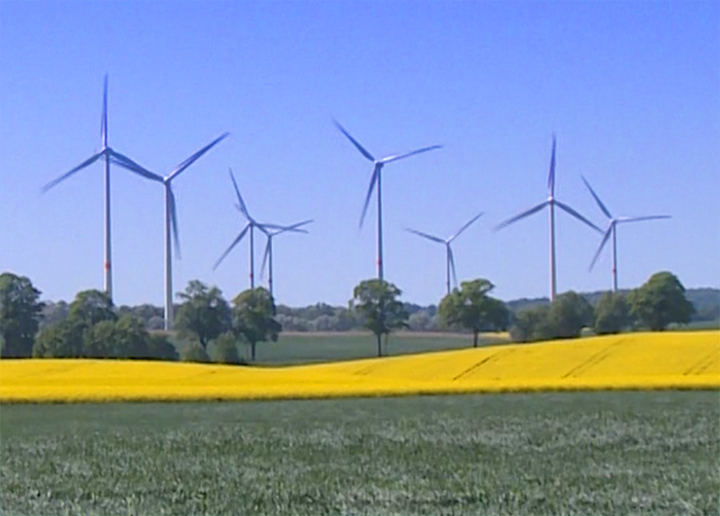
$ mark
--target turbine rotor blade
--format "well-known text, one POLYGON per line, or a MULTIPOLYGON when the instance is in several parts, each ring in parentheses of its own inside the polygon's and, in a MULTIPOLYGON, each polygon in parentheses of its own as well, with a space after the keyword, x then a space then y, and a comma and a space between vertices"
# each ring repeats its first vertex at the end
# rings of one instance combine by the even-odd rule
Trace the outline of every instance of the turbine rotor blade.
POLYGON ((247 224, 245 227, 218 260, 213 267, 213 270, 216 270, 217 268, 224 259, 232 250, 244 237, 250 228, 250 224, 247 224))
POLYGON ((126 156, 111 149, 108 148, 106 152, 110 153, 111 158, 111 162, 128 170, 139 175, 151 180, 163 183, 162 176, 149 171, 126 156))
POLYGON ((592 270, 601 253, 603 249, 610 237, 612 232, 613 226, 612 222, 605 233, 600 245, 595 254, 590 265, 589 270, 592 270))
POLYGON ((644 221, 649 220, 668 219, 672 217, 668 215, 656 215, 652 216, 630 217, 622 217, 617 219, 618 224, 619 223, 644 221))
POLYGON ((368 191, 365 200, 360 220, 359 228, 363 228, 362 227, 364 220, 372 194, 374 186, 378 179, 379 174, 383 164, 376 164, 373 173, 368 191))
POLYGON ((181 259, 180 245, 176 209, 176 203, 174 194, 171 187, 170 183, 167 183, 169 204, 171 219, 171 224, 176 255, 178 259, 181 259))
POLYGON ((204 147, 195 153, 175 168, 168 176, 168 180, 172 180, 176 177, 191 165, 198 159, 213 147, 217 144, 224 139, 230 135, 227 131, 220 136, 204 147))
POLYGON ((597 203, 601 210, 609 219, 613 218, 609 211, 599 198, 592 188, 589 183, 583 175, 581 177, 586 186, 597 203))
POLYGON ((448 255, 451 268, 451 271, 453 278, 455 288, 457 288, 458 284, 456 273, 454 258, 454 256, 451 248, 449 244, 447 246, 448 251, 448 255))
POLYGON ((423 237, 432 241, 437 242, 442 244, 446 244, 446 241, 438 237, 427 234, 410 228, 405 228, 407 232, 413 233, 419 236, 423 237))
POLYGON ((92 164, 105 154, 105 151, 101 151, 100 153, 96 154, 79 165, 75 167, 68 172, 59 177, 43 186, 41 190, 43 194, 58 184, 71 176, 82 169, 92 164))
MULTIPOLYGON (((311 219, 287 226, 281 226, 272 234, 275 235, 286 232, 291 232, 308 234, 308 231, 300 227, 311 223, 315 220, 311 219)), ((268 224, 264 226, 269 227, 268 224)))
POLYGON ((556 154, 556 137, 554 133, 553 135, 551 159, 548 180, 548 186, 550 197, 554 197, 555 185, 555 176, 556 154))
POLYGON ((288 231, 303 232, 307 233, 307 230, 302 229, 298 229, 303 226, 314 222, 314 219, 309 219, 304 221, 287 226, 284 229, 284 231, 288 231))
POLYGON ((391 156, 384 158, 379 161, 380 163, 385 164, 396 161, 418 154, 426 152, 433 150, 442 148, 442 145, 434 145, 427 147, 423 148, 401 155, 395 156, 391 156))
POLYGON ((352 136, 335 120, 333 120, 334 124, 354 145, 360 152, 364 157, 373 162, 377 160, 356 140, 352 136))
POLYGON ((448 239, 448 242, 451 242, 456 238, 471 225, 479 218, 483 215, 484 212, 480 212, 479 214, 474 217, 469 221, 458 231, 452 236, 448 239))
POLYGON ((499 224, 494 227, 494 231, 500 230, 516 222, 537 212, 544 208, 548 203, 548 201, 543 201, 543 202, 529 209, 522 213, 503 222, 499 224))
POLYGON ((565 204, 555 200, 554 202, 561 208, 574 217, 583 222, 597 231, 603 234, 603 230, 598 227, 576 211, 565 204))
POLYGON ((108 76, 106 73, 104 78, 103 101, 103 105, 101 123, 101 136, 103 147, 103 149, 107 148, 108 134, 107 106, 108 79, 108 76))
POLYGON ((266 266, 270 251, 270 248, 272 240, 272 235, 268 234, 267 237, 267 242, 263 257, 260 275, 261 273, 261 279, 263 279, 266 266))
POLYGON ((285 228, 284 226, 276 225, 278 224, 265 223, 261 223, 254 221, 253 220, 253 224, 260 229, 262 227, 266 229, 279 230, 284 230, 285 228))
POLYGON ((238 207, 245 217, 250 221, 252 221, 242 197, 231 169, 229 169, 230 176, 239 201, 238 207))

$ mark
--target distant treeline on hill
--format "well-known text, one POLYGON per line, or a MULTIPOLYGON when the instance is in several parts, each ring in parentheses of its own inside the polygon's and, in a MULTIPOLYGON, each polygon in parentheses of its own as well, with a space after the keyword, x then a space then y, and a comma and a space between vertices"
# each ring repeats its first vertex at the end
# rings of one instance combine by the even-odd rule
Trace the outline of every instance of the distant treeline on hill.
MULTIPOLYGON (((364 330, 364 322, 358 313, 341 306, 333 306, 323 303, 297 308, 281 305, 277 306, 276 320, 281 324, 284 331, 296 331, 303 332, 364 330)), ((695 311, 691 317, 691 322, 698 323, 720 321, 720 290, 713 288, 686 289, 686 298, 693 304, 695 311)), ((403 303, 410 316, 408 320, 409 329, 413 331, 443 331, 439 322, 436 305, 422 306, 410 303, 403 303)), ((164 327, 163 308, 147 304, 135 306, 122 306, 118 307, 118 316, 133 315, 144 321, 147 330, 160 330, 164 327)), ((67 318, 70 305, 64 301, 56 302, 47 301, 42 311, 40 327, 56 324, 67 318)), ((537 298, 531 299, 523 298, 510 301, 506 303, 511 312, 515 313, 520 310, 550 303, 547 298, 537 298)), ((582 293, 581 295, 594 307, 604 292, 582 293)), ((626 295, 629 290, 619 291, 626 295)))

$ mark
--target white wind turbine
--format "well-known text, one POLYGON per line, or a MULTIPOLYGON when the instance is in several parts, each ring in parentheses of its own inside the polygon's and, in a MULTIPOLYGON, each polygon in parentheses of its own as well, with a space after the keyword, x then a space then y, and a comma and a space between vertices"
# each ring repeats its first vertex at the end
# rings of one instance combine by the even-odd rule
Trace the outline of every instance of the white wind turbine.
POLYGON ((360 228, 362 226, 374 186, 377 184, 378 218, 378 256, 377 260, 378 276, 381 281, 383 280, 383 256, 382 233, 382 208, 381 185, 381 172, 384 165, 396 161, 421 153, 441 148, 441 145, 435 145, 419 149, 405 154, 389 156, 381 159, 376 159, 336 121, 334 121, 335 126, 347 137, 365 158, 373 162, 374 166, 368 191, 366 196, 360 221, 360 228))
POLYGON ((469 221, 453 235, 446 239, 424 233, 410 228, 405 229, 410 232, 434 242, 442 244, 446 247, 446 286, 447 294, 450 294, 451 289, 450 282, 450 275, 452 271, 455 288, 458 285, 453 254, 451 247, 451 243, 455 239, 479 218, 483 213, 481 212, 469 221))
POLYGON ((277 230, 269 231, 262 226, 258 228, 266 235, 267 241, 261 268, 261 278, 264 273, 266 263, 268 266, 268 286, 271 297, 273 297, 273 253, 272 242, 274 237, 282 233, 289 232, 307 233, 307 231, 299 228, 305 225, 312 223, 314 220, 307 220, 302 222, 291 225, 277 230))
POLYGON ((549 196, 547 200, 529 209, 524 212, 501 223, 494 228, 497 231, 533 214, 541 210, 547 206, 549 207, 550 257, 550 302, 554 301, 557 292, 556 279, 555 229, 555 206, 557 206, 584 223, 602 234, 601 229, 567 205, 555 199, 554 194, 555 191, 556 139, 554 134, 553 136, 551 160, 548 181, 549 196))
POLYGON ((106 73, 104 79, 103 102, 101 125, 102 150, 69 171, 42 187, 42 193, 45 193, 66 179, 104 157, 105 161, 104 187, 105 195, 104 201, 105 229, 104 287, 108 296, 112 301, 112 271, 111 226, 110 193, 110 162, 126 165, 126 168, 135 167, 143 169, 129 158, 118 152, 108 146, 108 126, 107 103, 108 77, 106 73))
POLYGON ((259 223, 249 214, 236 182, 231 169, 229 172, 238 200, 237 208, 243 214, 247 221, 247 223, 235 239, 213 266, 213 270, 216 270, 219 265, 238 243, 240 243, 249 230, 250 250, 250 288, 255 289, 254 274, 254 227, 264 232, 268 229, 279 230, 285 229, 284 227, 273 224, 259 223))
POLYGON ((612 251, 612 270, 613 292, 616 292, 618 288, 617 275, 617 246, 616 229, 618 224, 623 223, 636 222, 650 220, 667 219, 672 217, 668 215, 660 215, 633 217, 622 217, 614 218, 609 211, 596 194, 585 177, 581 177, 603 213, 608 217, 608 227, 605 232, 599 247, 594 256, 589 269, 593 268, 601 252, 611 235, 613 240, 612 251))
POLYGON ((114 155, 110 161, 144 177, 163 184, 165 189, 165 309, 164 314, 165 318, 164 327, 166 331, 171 330, 174 319, 174 310, 172 298, 173 291, 172 284, 172 258, 171 239, 175 244, 176 257, 180 258, 180 250, 175 198, 171 185, 172 181, 204 154, 230 134, 226 132, 198 151, 181 163, 165 177, 151 172, 135 163, 128 163, 117 159, 114 155))

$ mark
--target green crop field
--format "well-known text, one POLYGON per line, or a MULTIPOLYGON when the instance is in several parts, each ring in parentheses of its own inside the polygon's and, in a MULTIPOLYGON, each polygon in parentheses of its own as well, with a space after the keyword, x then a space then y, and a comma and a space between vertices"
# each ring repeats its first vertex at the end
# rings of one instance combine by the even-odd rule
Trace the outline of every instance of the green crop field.
POLYGON ((20 514, 459 514, 717 514, 720 510, 720 401, 718 392, 598 392, 592 393, 489 395, 234 403, 7 405, 0 406, 0 509, 3 515, 20 514))
MULTIPOLYGON (((370 332, 291 332, 281 333, 277 342, 262 342, 257 345, 257 363, 277 365, 346 360, 372 357, 377 356, 376 339, 370 332)), ((472 347, 472 335, 447 333, 398 332, 390 335, 384 354, 395 355, 472 347)), ((479 346, 489 345, 507 343, 507 338, 498 335, 487 334, 479 336, 479 346)), ((187 342, 176 338, 175 345, 179 349, 187 342)), ((239 349, 249 358, 249 352, 244 345, 239 349)))

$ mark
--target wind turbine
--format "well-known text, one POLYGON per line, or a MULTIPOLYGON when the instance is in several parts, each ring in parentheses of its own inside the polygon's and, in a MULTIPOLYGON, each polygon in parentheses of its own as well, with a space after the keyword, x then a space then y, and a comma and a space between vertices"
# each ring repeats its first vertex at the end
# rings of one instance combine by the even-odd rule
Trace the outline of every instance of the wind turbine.
POLYGON ((548 206, 549 210, 550 254, 550 302, 554 301, 557 292, 556 283, 556 266, 555 243, 555 205, 602 234, 601 229, 567 205, 555 199, 554 194, 555 191, 556 139, 553 134, 552 150, 548 182, 549 195, 548 199, 518 215, 507 220, 493 228, 497 231, 533 214, 548 206))
POLYGON ((424 233, 407 227, 406 230, 419 236, 438 243, 443 244, 446 248, 446 286, 447 294, 450 294, 450 275, 451 271, 454 281, 455 287, 457 287, 457 279, 453 254, 451 247, 451 243, 456 238, 479 218, 483 213, 481 212, 469 221, 453 235, 446 239, 424 233))
POLYGON ((248 222, 235 239, 213 266, 213 270, 215 270, 236 245, 241 242, 249 230, 250 248, 250 288, 254 290, 254 227, 261 230, 270 229, 274 229, 279 230, 284 228, 278 225, 261 223, 257 222, 249 213, 239 190, 231 169, 230 168, 229 172, 238 200, 237 208, 244 216, 248 222))
POLYGON ((261 268, 261 278, 264 273, 266 263, 268 266, 268 286, 271 297, 273 297, 272 248, 272 240, 275 236, 285 232, 294 232, 307 233, 307 230, 299 229, 303 226, 313 222, 313 220, 307 220, 273 231, 269 231, 260 225, 259 229, 268 237, 261 268))
POLYGON ((104 78, 103 105, 101 123, 101 130, 102 150, 69 171, 43 186, 41 192, 45 193, 66 179, 104 157, 105 161, 104 187, 105 193, 105 232, 104 287, 108 296, 112 301, 112 274, 111 243, 110 186, 110 166, 111 158, 114 163, 123 164, 128 168, 135 167, 142 168, 129 158, 114 150, 108 146, 108 127, 107 104, 108 76, 107 73, 104 78))
POLYGON ((368 191, 366 196, 360 221, 360 228, 362 227, 372 192, 373 188, 377 183, 378 218, 378 256, 377 263, 379 280, 383 281, 383 258, 382 235, 382 209, 381 186, 381 172, 384 165, 396 161, 421 153, 441 148, 441 144, 422 148, 402 155, 394 155, 379 159, 376 159, 336 121, 334 121, 335 126, 348 138, 363 156, 374 164, 374 166, 368 191))
POLYGON ((112 156, 112 162, 144 177, 163 184, 165 188, 165 314, 164 327, 166 331, 171 330, 174 318, 172 296, 172 257, 171 240, 174 241, 176 254, 180 259, 180 251, 175 198, 171 185, 172 181, 204 154, 230 134, 226 132, 198 151, 181 163, 165 177, 159 175, 149 171, 139 165, 127 163, 112 156))
POLYGON ((602 240, 598 249, 594 256, 590 266, 590 270, 593 268, 601 252, 611 235, 613 240, 612 251, 612 262, 613 292, 617 292, 617 246, 616 231, 617 225, 621 223, 636 222, 648 220, 665 219, 672 218, 668 215, 659 215, 635 217, 622 217, 614 218, 609 211, 599 198, 585 178, 581 176, 588 189, 602 211, 609 220, 607 229, 604 233, 602 240))

